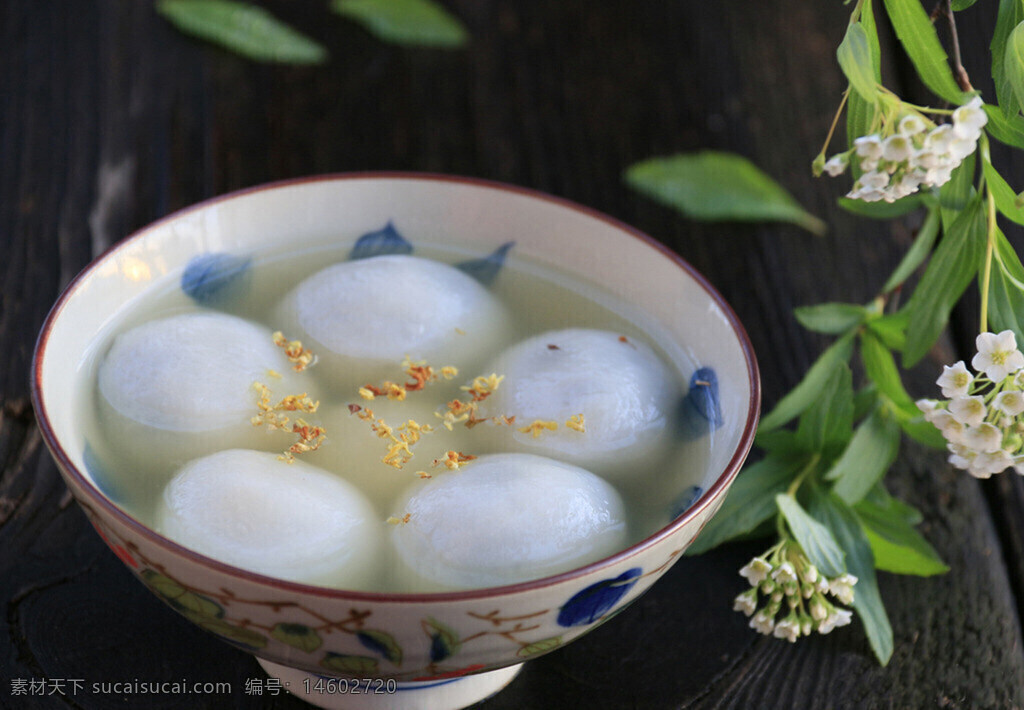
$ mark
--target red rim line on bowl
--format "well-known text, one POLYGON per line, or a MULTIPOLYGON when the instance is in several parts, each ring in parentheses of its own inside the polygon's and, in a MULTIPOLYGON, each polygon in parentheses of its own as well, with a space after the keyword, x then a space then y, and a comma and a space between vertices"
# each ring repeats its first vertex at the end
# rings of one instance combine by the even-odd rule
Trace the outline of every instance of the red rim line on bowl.
POLYGON ((480 178, 423 172, 373 171, 367 172, 334 173, 276 181, 240 189, 187 206, 148 224, 112 245, 74 277, 62 292, 48 314, 35 346, 31 379, 31 398, 38 426, 52 453, 66 472, 87 492, 91 504, 102 508, 136 533, 173 552, 232 576, 281 589, 320 596, 364 601, 401 602, 438 602, 491 597, 550 586, 626 560, 674 533, 702 511, 723 493, 738 473, 752 445, 760 412, 761 394, 759 370, 748 335, 732 308, 702 274, 667 246, 635 228, 595 209, 533 189, 480 178), (433 593, 392 593, 357 591, 317 586, 274 578, 227 564, 189 549, 157 533, 115 505, 73 463, 53 432, 42 397, 42 369, 47 343, 54 323, 80 283, 112 254, 157 228, 197 210, 257 192, 312 183, 379 179, 384 180, 414 180, 468 185, 522 195, 557 205, 601 221, 653 248, 680 268, 701 287, 724 314, 739 343, 745 359, 751 396, 741 437, 731 459, 715 481, 684 513, 656 532, 625 549, 588 565, 555 575, 503 586, 433 593))

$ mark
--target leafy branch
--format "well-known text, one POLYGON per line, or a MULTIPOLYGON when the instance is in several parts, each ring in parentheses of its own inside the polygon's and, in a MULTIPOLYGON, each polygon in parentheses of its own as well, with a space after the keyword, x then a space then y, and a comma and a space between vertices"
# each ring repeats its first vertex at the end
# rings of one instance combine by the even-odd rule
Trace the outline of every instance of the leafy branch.
MULTIPOLYGON (((853 186, 839 204, 854 215, 885 220, 924 209, 924 218, 913 242, 878 294, 867 303, 828 303, 796 309, 795 316, 806 329, 836 337, 798 384, 762 417, 755 443, 764 454, 738 476, 721 508, 687 553, 696 555, 729 540, 774 534, 776 543, 740 571, 752 586, 735 600, 735 608, 751 616, 751 628, 791 641, 813 632, 826 633, 850 620, 841 607, 817 596, 842 579, 856 592, 837 601, 851 604, 879 661, 885 665, 893 653, 893 633, 877 586, 876 570, 927 577, 949 569, 916 528, 922 515, 887 492, 884 481, 905 436, 929 447, 950 450, 950 463, 981 479, 1010 467, 1024 472, 1024 355, 1016 348, 1024 334, 1024 266, 998 225, 1000 219, 1024 225, 1024 195, 1017 195, 990 159, 990 139, 1024 150, 1024 0, 1001 0, 991 47, 996 103, 983 102, 962 63, 954 13, 973 5, 973 0, 941 0, 929 16, 918 0, 880 0, 894 31, 921 81, 941 102, 933 107, 911 104, 882 83, 879 39, 872 0, 857 0, 835 57, 848 83, 813 169, 815 175, 852 176, 853 186), (962 362, 946 367, 938 382, 945 399, 914 400, 904 387, 902 370, 919 363, 945 330, 952 310, 975 281, 980 291, 979 335, 973 375, 962 362), (826 157, 843 113, 846 117, 846 149, 826 157), (855 388, 851 364, 856 352, 864 375, 855 388), (947 30, 952 61, 940 42, 937 24, 947 30), (921 275, 902 305, 911 277, 921 275)), ((770 217, 809 226, 781 189, 760 188, 752 206, 744 181, 734 181, 721 157, 704 154, 700 161, 688 156, 648 160, 626 171, 626 182, 696 218, 706 218, 708 184, 723 195, 715 205, 739 204, 733 215, 725 207, 711 214, 714 219, 770 217)))

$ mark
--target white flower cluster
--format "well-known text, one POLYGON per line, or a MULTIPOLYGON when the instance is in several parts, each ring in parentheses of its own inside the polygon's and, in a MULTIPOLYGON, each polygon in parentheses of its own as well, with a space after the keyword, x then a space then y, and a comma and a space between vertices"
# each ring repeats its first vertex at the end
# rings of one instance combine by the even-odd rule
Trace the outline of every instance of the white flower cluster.
POLYGON ((734 599, 734 610, 742 612, 750 618, 749 626, 761 633, 794 642, 801 636, 809 636, 814 630, 824 635, 851 622, 852 612, 835 605, 825 595, 831 596, 843 604, 850 605, 854 598, 853 587, 858 579, 852 575, 844 574, 832 579, 826 578, 808 559, 801 547, 791 540, 783 540, 762 556, 754 558, 739 571, 752 586, 734 599), (776 617, 782 609, 783 600, 789 613, 777 622, 776 617), (757 609, 762 596, 765 603, 762 609, 757 609))
POLYGON ((882 200, 890 203, 915 192, 921 187, 938 187, 949 181, 952 171, 974 152, 987 119, 981 98, 976 96, 952 112, 952 124, 934 125, 920 113, 914 112, 904 115, 898 122, 896 132, 886 136, 874 134, 857 138, 851 150, 833 156, 825 163, 824 170, 832 177, 842 174, 855 155, 862 173, 846 197, 871 202, 882 200))
POLYGON ((950 452, 949 463, 979 478, 987 478, 1012 466, 1020 475, 1024 473, 1024 355, 1017 347, 1014 332, 1007 330, 998 334, 982 333, 976 339, 977 353, 970 362, 977 374, 973 376, 962 361, 946 367, 937 381, 946 400, 920 399, 917 404, 924 417, 942 432, 950 452))

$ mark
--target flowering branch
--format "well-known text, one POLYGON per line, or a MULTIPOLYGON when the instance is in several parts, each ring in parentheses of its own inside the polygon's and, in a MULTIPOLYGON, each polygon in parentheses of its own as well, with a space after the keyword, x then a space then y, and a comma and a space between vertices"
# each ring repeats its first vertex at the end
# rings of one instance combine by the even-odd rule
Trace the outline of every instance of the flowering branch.
POLYGON ((998 218, 1024 225, 1024 204, 993 165, 989 149, 990 137, 1024 150, 1024 87, 1024 68, 1011 63, 1024 54, 1024 29, 1013 26, 1013 12, 998 17, 992 47, 997 103, 986 101, 973 89, 962 60, 951 0, 941 0, 929 17, 917 0, 881 0, 889 19, 922 81, 940 100, 938 107, 910 103, 882 84, 878 36, 872 0, 857 1, 836 57, 849 82, 812 169, 816 175, 852 176, 852 186, 840 204, 859 215, 887 219, 921 209, 926 213, 913 243, 877 296, 867 304, 829 303, 796 309, 796 317, 807 329, 837 337, 796 386, 762 417, 756 441, 764 456, 744 469, 719 512, 689 550, 697 554, 735 537, 775 533, 775 543, 739 571, 751 586, 734 599, 734 608, 747 615, 754 630, 791 641, 814 632, 827 633, 858 615, 874 654, 884 665, 893 652, 893 634, 877 587, 876 570, 923 576, 944 573, 948 568, 915 528, 921 514, 889 495, 882 483, 905 437, 948 452, 950 464, 982 479, 1010 468, 1024 475, 1024 355, 1017 346, 1024 334, 1024 267, 999 227, 998 218), (901 369, 918 363, 942 334, 952 309, 975 280, 980 290, 979 335, 971 373, 962 361, 946 367, 938 381, 944 399, 913 399, 903 385, 901 369), (845 111, 848 146, 825 160, 840 117, 845 111), (934 21, 945 16, 953 58, 949 61, 938 39, 934 21), (864 377, 855 387, 850 362, 858 352, 864 377), (910 276, 921 274, 908 298, 898 303, 910 276))

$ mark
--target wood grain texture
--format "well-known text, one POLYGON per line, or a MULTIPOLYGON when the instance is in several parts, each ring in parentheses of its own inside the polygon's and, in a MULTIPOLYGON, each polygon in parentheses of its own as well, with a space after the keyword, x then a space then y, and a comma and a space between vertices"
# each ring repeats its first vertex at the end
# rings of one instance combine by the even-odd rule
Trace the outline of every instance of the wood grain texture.
MULTIPOLYGON (((436 171, 484 177, 548 191, 609 213, 664 241, 706 274, 738 312, 758 352, 768 406, 797 382, 827 341, 798 327, 791 308, 825 300, 866 301, 875 293, 913 236, 919 216, 879 224, 845 214, 834 205, 843 181, 813 180, 809 169, 844 85, 833 57, 850 9, 840 3, 793 0, 647 3, 455 0, 446 3, 468 26, 473 40, 466 50, 447 52, 389 47, 326 11, 322 3, 265 2, 265 6, 330 49, 331 61, 319 69, 256 65, 178 34, 144 2, 106 0, 45 3, 11 0, 0 5, 0 341, 4 365, 0 380, 0 708, 301 708, 295 698, 245 695, 245 680, 263 676, 253 659, 207 635, 161 604, 123 569, 74 506, 42 445, 27 401, 28 371, 35 335, 61 287, 93 257, 122 236, 175 209, 217 194, 267 181, 315 173, 381 169, 436 171), (625 166, 647 157, 705 148, 732 150, 753 159, 830 225, 829 235, 817 239, 790 226, 695 224, 629 190, 620 177, 625 166), (75 698, 10 696, 12 678, 231 682, 235 691, 227 697, 145 698, 86 693, 75 698)), ((630 609, 568 647, 531 662, 515 682, 481 708, 1024 708, 1024 670, 1019 601, 1024 584, 1024 484, 1011 476, 981 484, 951 470, 940 455, 907 446, 889 480, 892 488, 925 512, 923 529, 952 570, 931 580, 881 575, 881 587, 896 633, 896 653, 886 669, 875 664, 858 625, 793 645, 755 635, 729 607, 744 583, 735 571, 762 545, 741 543, 680 562, 630 609)), ((976 312, 968 306, 957 312, 951 335, 914 375, 912 394, 930 395, 936 369, 968 352, 976 312)), ((982 90, 993 3, 978 3, 962 16, 965 59, 982 90)), ((1016 187, 1024 186, 1022 161, 1000 152, 1016 187)), ((898 84, 908 73, 897 65, 889 78, 898 84)))

